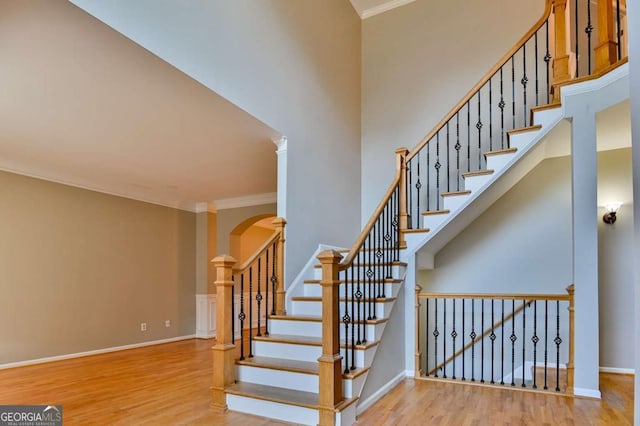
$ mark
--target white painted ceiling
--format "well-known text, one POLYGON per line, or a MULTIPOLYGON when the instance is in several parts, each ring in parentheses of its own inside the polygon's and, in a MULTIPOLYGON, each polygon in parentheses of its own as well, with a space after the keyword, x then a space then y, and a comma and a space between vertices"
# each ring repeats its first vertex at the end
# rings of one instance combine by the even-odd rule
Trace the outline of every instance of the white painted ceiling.
POLYGON ((416 1, 414 0, 350 0, 353 6, 362 19, 364 19, 387 11, 395 8, 416 1))
POLYGON ((164 205, 194 210, 197 203, 276 192, 276 147, 271 140, 282 137, 279 133, 68 2, 14 2, 0 2, 0 140, 0 169, 164 205))

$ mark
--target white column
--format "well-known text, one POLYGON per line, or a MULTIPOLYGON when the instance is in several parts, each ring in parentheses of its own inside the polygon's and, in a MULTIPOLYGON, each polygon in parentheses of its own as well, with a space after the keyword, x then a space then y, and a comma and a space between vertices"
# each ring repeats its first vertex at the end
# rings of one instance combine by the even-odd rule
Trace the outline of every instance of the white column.
POLYGON ((279 139, 273 141, 277 148, 276 152, 277 156, 277 216, 286 219, 286 201, 287 169, 287 139, 285 135, 279 139))
MULTIPOLYGON (((631 109, 632 137, 633 163, 634 223, 635 259, 640 259, 640 58, 638 54, 640 47, 640 6, 637 1, 629 1, 627 5, 628 34, 629 40, 630 87, 631 109)), ((634 425, 640 426, 640 262, 635 262, 636 267, 635 276, 635 333, 635 388, 635 408, 634 425)))
POLYGON ((597 156, 596 124, 595 113, 588 103, 580 103, 572 107, 572 209, 573 243, 573 276, 575 288, 575 394, 600 398, 599 385, 599 327, 598 304, 598 261, 597 156))

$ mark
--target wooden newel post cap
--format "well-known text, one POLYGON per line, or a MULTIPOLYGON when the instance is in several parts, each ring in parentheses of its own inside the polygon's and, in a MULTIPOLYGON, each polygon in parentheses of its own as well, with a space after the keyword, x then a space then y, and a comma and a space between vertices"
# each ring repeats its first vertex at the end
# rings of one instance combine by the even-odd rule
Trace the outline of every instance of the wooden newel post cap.
POLYGON ((575 290, 575 286, 576 285, 573 284, 569 285, 566 289, 566 291, 570 294, 574 294, 575 290))
POLYGON ((284 225, 287 223, 285 219, 280 217, 276 217, 272 222, 273 225, 277 227, 279 226, 284 227, 284 225))
POLYGON ((405 155, 409 153, 409 152, 408 148, 404 147, 400 147, 402 148, 397 148, 395 151, 396 154, 403 154, 405 155))
POLYGON ((232 267, 236 264, 236 259, 231 256, 227 255, 221 255, 212 259, 211 262, 212 263, 217 267, 223 266, 224 267, 232 267))
POLYGON ((326 250, 322 252, 317 256, 317 258, 321 264, 338 264, 343 258, 343 256, 338 252, 334 250, 326 250))

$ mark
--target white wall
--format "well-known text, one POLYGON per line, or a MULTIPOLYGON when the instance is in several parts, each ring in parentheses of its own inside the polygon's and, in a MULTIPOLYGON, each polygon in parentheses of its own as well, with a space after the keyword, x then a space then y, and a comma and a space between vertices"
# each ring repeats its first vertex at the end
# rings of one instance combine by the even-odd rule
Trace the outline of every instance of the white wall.
MULTIPOLYGON (((569 156, 543 161, 435 256, 435 269, 431 271, 419 271, 418 282, 427 292, 556 293, 563 294, 572 280, 571 185, 571 168, 569 156)), ((633 206, 628 204, 621 209, 618 221, 613 225, 606 225, 599 219, 599 260, 600 358, 601 366, 628 369, 633 368, 633 354, 628 349, 628 323, 634 312, 633 300, 628 296, 633 293, 633 240, 631 233, 633 218, 633 206)), ((599 152, 598 157, 598 185, 604 193, 614 186, 622 198, 630 197, 631 185, 631 153, 629 148, 599 152)), ((604 208, 599 208, 599 215, 604 214, 604 208)))
MULTIPOLYGON (((640 58, 638 54, 640 49, 640 7, 637 2, 628 2, 627 14, 630 41, 629 50, 631 107, 632 120, 633 165, 633 178, 634 200, 640 200, 640 58)), ((640 262, 635 262, 635 347, 635 369, 637 373, 635 377, 635 408, 634 425, 640 426, 640 262)), ((634 219, 635 259, 640 259, 640 212, 640 203, 636 202, 634 206, 634 219)))
POLYGON ((171 0, 114 0, 107 2, 73 0, 73 2, 221 95, 288 137, 287 197, 287 276, 295 276, 319 242, 351 246, 359 230, 360 182, 360 19, 347 0, 306 1, 292 0, 253 0, 176 2, 171 0))
POLYGON ((454 0, 442 1, 418 0, 407 5, 365 20, 362 27, 362 220, 366 221, 390 183, 394 173, 394 149, 403 146, 412 149, 531 27, 542 16, 545 0, 510 1, 506 0, 487 0, 480 2, 470 2, 466 0, 454 0))

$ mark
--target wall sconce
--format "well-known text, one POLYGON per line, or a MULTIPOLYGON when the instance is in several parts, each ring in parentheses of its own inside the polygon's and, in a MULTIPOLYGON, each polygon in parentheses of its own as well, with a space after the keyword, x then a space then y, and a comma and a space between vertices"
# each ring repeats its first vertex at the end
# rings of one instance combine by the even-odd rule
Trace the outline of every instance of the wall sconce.
POLYGON ((617 219, 616 215, 618 211, 622 204, 621 202, 611 202, 604 205, 607 212, 604 214, 603 219, 604 223, 611 224, 615 223, 616 219, 617 219))

